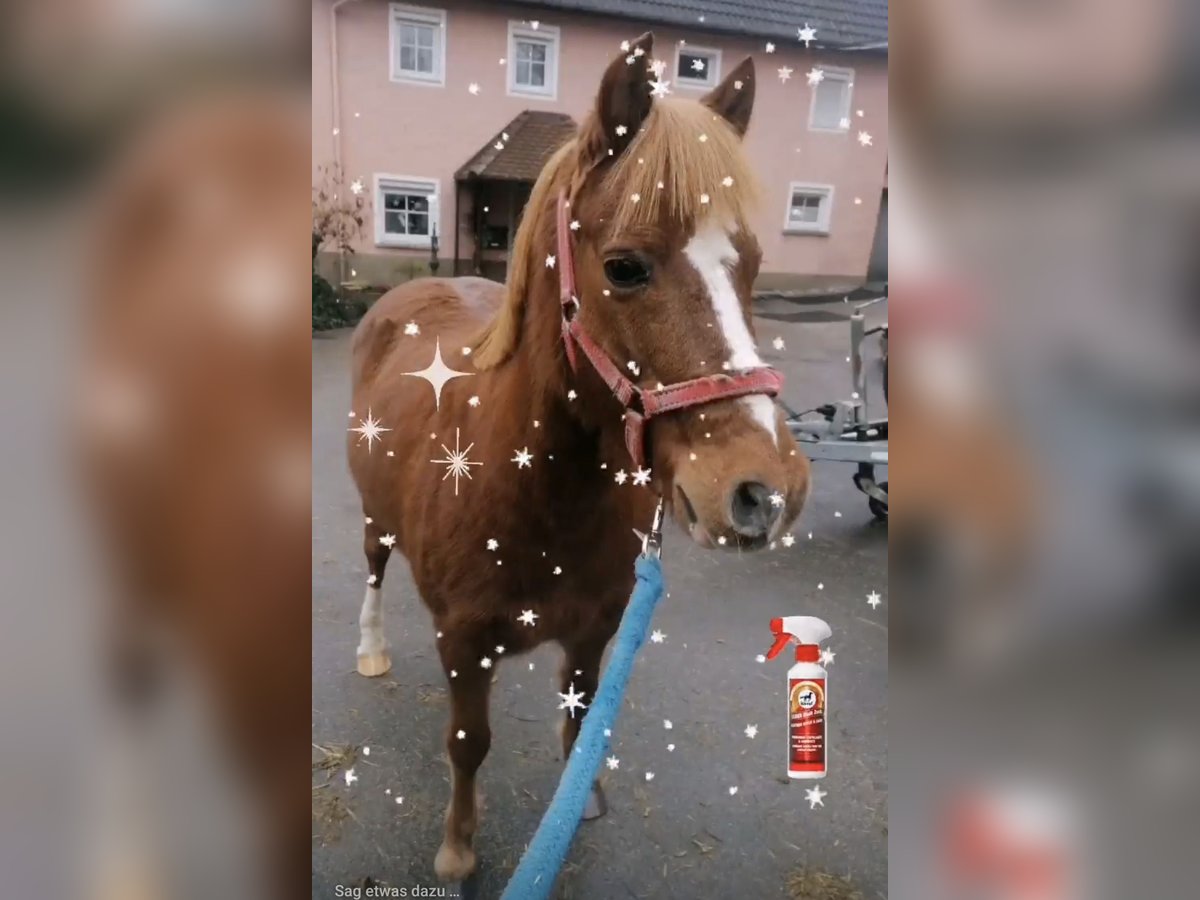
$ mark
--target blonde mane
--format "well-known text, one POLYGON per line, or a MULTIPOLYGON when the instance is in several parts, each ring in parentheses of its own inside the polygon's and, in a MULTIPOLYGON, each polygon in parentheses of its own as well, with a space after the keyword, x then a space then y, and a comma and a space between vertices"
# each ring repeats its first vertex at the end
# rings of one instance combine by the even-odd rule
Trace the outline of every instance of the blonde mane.
MULTIPOLYGON (((615 224, 618 229, 653 225, 665 217, 690 233, 701 219, 713 216, 733 227, 745 227, 759 192, 739 137, 731 126, 714 111, 695 100, 656 100, 639 132, 604 177, 600 189, 624 200, 617 207, 615 224)), ((475 343, 472 359, 477 370, 491 369, 507 360, 516 349, 535 263, 539 268, 546 253, 553 252, 553 200, 561 185, 574 198, 591 168, 580 158, 585 145, 579 135, 559 149, 546 164, 534 186, 514 242, 503 306, 475 343)), ((585 136, 596 124, 590 121, 583 129, 585 136)))

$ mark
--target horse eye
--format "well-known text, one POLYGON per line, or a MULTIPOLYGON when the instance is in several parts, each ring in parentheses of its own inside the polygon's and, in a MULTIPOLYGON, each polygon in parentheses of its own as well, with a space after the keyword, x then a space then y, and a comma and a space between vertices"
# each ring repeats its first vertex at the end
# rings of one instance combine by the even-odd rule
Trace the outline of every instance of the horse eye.
POLYGON ((605 274, 611 284, 618 288, 631 288, 646 284, 650 278, 650 267, 639 258, 630 256, 608 258, 604 264, 605 274))

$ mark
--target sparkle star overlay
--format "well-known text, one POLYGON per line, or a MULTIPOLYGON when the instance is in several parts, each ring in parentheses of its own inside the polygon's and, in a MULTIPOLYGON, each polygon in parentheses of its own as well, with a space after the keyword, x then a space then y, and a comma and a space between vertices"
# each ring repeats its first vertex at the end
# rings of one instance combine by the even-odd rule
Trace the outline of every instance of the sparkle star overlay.
POLYGON ((359 425, 347 430, 360 434, 358 442, 359 446, 365 438, 367 443, 369 453, 375 440, 381 440, 381 434, 393 429, 382 427, 380 421, 373 418, 370 408, 367 417, 361 420, 359 425))
POLYGON ((474 445, 473 441, 466 449, 460 449, 460 429, 456 427, 456 445, 453 451, 443 444, 442 448, 447 458, 430 460, 430 462, 447 465, 447 471, 442 480, 444 481, 453 475, 455 482, 455 497, 459 492, 459 479, 464 476, 471 481, 471 476, 469 467, 482 465, 482 461, 471 461, 467 457, 474 445))
POLYGON ((428 367, 422 370, 403 373, 402 374, 421 378, 429 382, 434 389, 435 399, 435 408, 440 408, 440 395, 445 384, 454 378, 467 377, 473 374, 450 369, 445 363, 440 352, 440 337, 435 342, 435 353, 432 361, 428 367))

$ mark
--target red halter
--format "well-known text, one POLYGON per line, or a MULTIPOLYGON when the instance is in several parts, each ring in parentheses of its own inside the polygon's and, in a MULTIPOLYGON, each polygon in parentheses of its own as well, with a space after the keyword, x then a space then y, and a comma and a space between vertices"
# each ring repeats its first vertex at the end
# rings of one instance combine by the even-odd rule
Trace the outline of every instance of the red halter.
POLYGON ((782 389, 783 377, 776 369, 765 366, 755 367, 731 374, 718 374, 703 376, 657 389, 644 389, 630 381, 599 345, 587 334, 577 316, 580 303, 575 291, 575 277, 565 191, 560 190, 557 206, 557 241, 562 309, 562 331, 567 357, 573 372, 577 371, 576 345, 581 350, 624 408, 626 444, 635 467, 642 468, 645 462, 645 421, 653 417, 668 412, 707 404, 715 401, 759 394, 774 396, 782 389))

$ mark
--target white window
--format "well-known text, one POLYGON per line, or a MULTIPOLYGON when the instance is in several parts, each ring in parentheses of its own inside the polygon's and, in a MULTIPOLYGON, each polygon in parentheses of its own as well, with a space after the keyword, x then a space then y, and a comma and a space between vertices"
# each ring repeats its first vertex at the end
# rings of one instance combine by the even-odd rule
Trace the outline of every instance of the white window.
POLYGON ((445 70, 446 14, 444 10, 398 4, 390 4, 390 17, 391 80, 439 85, 445 84, 445 70))
POLYGON ((854 74, 853 70, 829 68, 817 66, 824 71, 824 77, 812 91, 812 96, 809 126, 810 130, 844 132, 849 131, 854 74))
POLYGON ((721 54, 720 50, 677 44, 676 54, 675 79, 677 85, 700 88, 710 88, 716 86, 720 81, 721 54))
POLYGON ((794 182, 789 185, 789 198, 783 231, 791 233, 829 234, 834 189, 832 185, 823 185, 794 182))
POLYGON ((431 246, 431 236, 438 227, 438 181, 405 176, 375 175, 375 243, 380 246, 427 248, 431 246))
POLYGON ((510 21, 508 36, 508 94, 513 95, 528 96, 555 99, 557 94, 558 58, 560 33, 558 28, 538 23, 536 29, 533 24, 510 21))

